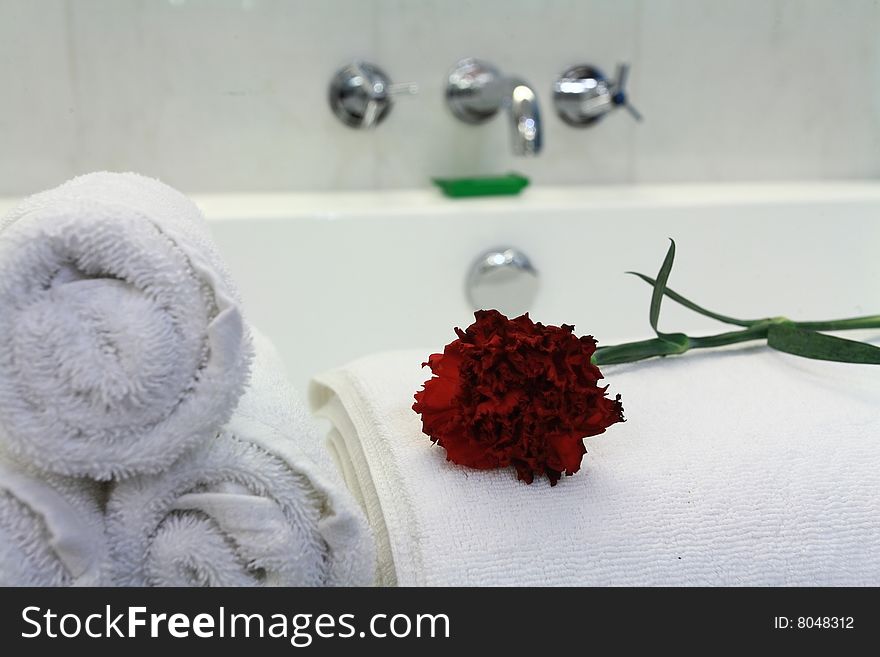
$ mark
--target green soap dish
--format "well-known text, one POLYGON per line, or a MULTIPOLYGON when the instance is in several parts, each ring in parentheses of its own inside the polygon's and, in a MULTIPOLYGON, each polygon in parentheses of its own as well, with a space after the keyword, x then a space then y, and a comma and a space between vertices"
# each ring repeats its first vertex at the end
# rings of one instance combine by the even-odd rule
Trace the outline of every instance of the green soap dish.
POLYGON ((511 173, 500 176, 488 176, 464 178, 432 178, 433 183, 439 187, 446 196, 453 198, 461 198, 487 196, 514 195, 519 194, 529 183, 528 179, 516 173, 511 173))

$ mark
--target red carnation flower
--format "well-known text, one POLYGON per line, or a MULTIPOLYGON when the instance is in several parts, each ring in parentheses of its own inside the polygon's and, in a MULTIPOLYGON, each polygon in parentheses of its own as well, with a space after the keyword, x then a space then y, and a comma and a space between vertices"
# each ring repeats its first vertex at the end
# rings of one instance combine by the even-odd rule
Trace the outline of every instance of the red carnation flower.
POLYGON ((597 345, 591 336, 575 337, 573 325, 547 326, 532 321, 527 314, 511 320, 495 310, 475 312, 476 321, 465 330, 455 329, 458 338, 445 347, 444 353, 431 355, 427 363, 434 375, 415 396, 414 410, 422 416, 423 432, 447 451, 447 459, 455 463, 479 469, 515 466, 518 478, 530 484, 536 475, 546 475, 554 486, 563 473, 570 476, 579 470, 585 448, 582 439, 602 433, 611 425, 624 420, 620 395, 613 399, 606 397, 607 387, 597 386, 603 374, 590 362, 597 345))

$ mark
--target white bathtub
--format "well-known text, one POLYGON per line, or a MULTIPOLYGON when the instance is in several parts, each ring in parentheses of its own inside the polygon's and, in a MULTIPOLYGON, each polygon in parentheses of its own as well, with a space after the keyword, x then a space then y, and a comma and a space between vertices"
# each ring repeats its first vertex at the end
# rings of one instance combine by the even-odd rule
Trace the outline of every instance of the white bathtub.
MULTIPOLYGON (((669 286, 711 308, 736 316, 784 315, 799 319, 822 319, 880 312, 880 184, 876 183, 689 186, 530 189, 520 198, 449 201, 430 191, 197 197, 242 289, 250 319, 278 344, 294 381, 301 389, 314 373, 374 351, 417 346, 437 350, 454 337, 452 326, 468 324, 473 317, 464 292, 465 276, 474 258, 485 249, 501 245, 518 247, 528 255, 540 274, 541 288, 531 311, 533 318, 548 323, 575 323, 577 332, 592 333, 601 343, 650 336, 647 318, 650 287, 623 272, 634 269, 654 276, 667 250, 667 237, 675 238, 679 250, 669 286)), ((714 330, 718 325, 667 303, 660 321, 667 330, 714 330)))
MULTIPOLYGON (((516 246, 527 254, 540 274, 541 287, 531 312, 534 319, 549 323, 574 323, 578 332, 593 334, 602 343, 650 336, 647 318, 650 287, 623 272, 629 269, 656 274, 671 236, 678 242, 678 255, 669 285, 698 302, 728 314, 745 316, 786 315, 793 318, 820 319, 880 312, 880 183, 799 184, 779 185, 531 188, 518 198, 452 201, 430 191, 313 194, 196 196, 243 292, 250 320, 278 344, 294 383, 302 389, 314 373, 377 350, 413 347, 437 350, 454 337, 452 326, 468 324, 473 318, 463 290, 466 274, 475 256, 491 246, 516 246)), ((667 303, 660 321, 667 330, 715 330, 716 324, 667 303)), ((0 212, 14 201, 0 199, 0 212)))

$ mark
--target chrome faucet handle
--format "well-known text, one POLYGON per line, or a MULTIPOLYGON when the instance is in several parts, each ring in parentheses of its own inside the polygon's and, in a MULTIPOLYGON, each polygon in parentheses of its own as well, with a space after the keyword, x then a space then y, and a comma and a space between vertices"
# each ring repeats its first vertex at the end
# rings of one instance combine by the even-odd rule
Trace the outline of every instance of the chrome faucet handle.
POLYGON ((401 95, 412 95, 418 93, 418 86, 413 83, 392 84, 387 74, 378 67, 368 62, 355 61, 339 70, 332 79, 329 90, 329 100, 332 111, 346 125, 356 128, 373 128, 386 118, 393 104, 392 98, 401 95))
POLYGON ((624 108, 636 121, 642 121, 642 116, 629 102, 626 89, 629 68, 628 64, 621 64, 617 67, 616 80, 611 81, 598 69, 590 65, 579 65, 566 70, 554 84, 554 103, 557 113, 564 122, 575 127, 584 127, 593 125, 604 116, 616 108, 624 108))
POLYGON ((475 58, 467 58, 458 62, 448 75, 445 100, 455 117, 469 124, 480 124, 492 118, 502 109, 508 109, 512 129, 513 151, 515 155, 537 155, 542 147, 542 128, 538 100, 534 90, 523 80, 517 77, 504 75, 495 66, 475 58))
POLYGON ((620 63, 617 67, 615 80, 612 87, 613 93, 612 100, 615 106, 621 107, 627 111, 636 121, 641 122, 643 118, 642 114, 629 103, 626 93, 626 83, 628 79, 630 66, 626 63, 620 63))

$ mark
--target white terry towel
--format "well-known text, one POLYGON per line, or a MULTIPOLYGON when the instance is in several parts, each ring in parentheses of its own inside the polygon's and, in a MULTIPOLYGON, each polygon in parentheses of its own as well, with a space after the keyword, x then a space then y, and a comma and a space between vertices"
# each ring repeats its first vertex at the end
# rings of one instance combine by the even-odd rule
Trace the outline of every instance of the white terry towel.
POLYGON ((142 586, 277 586, 367 585, 373 582, 374 548, 368 525, 320 445, 319 431, 285 378, 278 355, 264 337, 255 333, 256 356, 251 383, 230 422, 217 436, 156 476, 139 476, 123 481, 112 491, 108 505, 108 531, 117 585, 142 586))
POLYGON ((334 424, 331 436, 348 482, 362 500, 377 537, 381 582, 409 585, 880 585, 880 370, 875 366, 809 361, 758 347, 602 368, 611 392, 621 394, 627 421, 586 442, 588 452, 580 472, 551 488, 545 478, 525 486, 512 470, 478 471, 452 465, 421 431, 420 417, 411 410, 414 394, 431 373, 419 366, 430 351, 407 351, 367 357, 315 378, 309 393, 314 410, 334 424))
POLYGON ((37 473, 31 467, 18 464, 6 455, 0 455, 0 586, 94 586, 107 584, 108 553, 100 504, 102 492, 98 484, 92 481, 37 473))
POLYGON ((134 174, 96 173, 76 178, 54 189, 28 198, 0 221, 0 395, 0 419, 10 451, 52 472, 103 479, 162 469, 228 419, 246 381, 250 349, 234 287, 207 232, 207 225, 197 207, 181 194, 160 182, 134 174))

